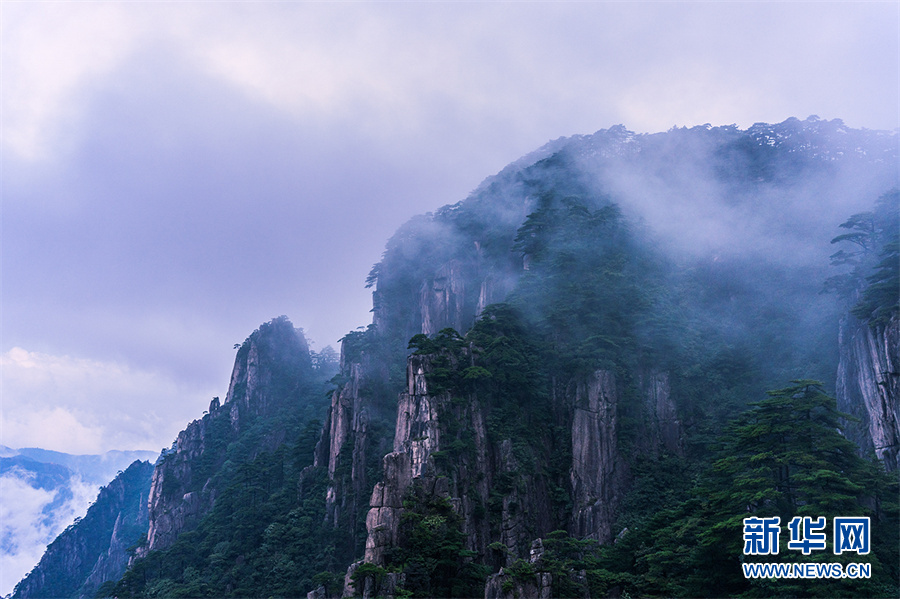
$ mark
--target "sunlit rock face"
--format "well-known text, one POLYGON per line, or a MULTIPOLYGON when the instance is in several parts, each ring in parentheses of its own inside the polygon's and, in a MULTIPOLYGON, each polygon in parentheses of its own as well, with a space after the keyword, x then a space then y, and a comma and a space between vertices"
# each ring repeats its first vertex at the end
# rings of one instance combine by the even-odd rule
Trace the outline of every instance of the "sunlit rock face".
POLYGON ((859 423, 848 423, 847 433, 865 452, 872 451, 890 472, 900 469, 900 319, 896 316, 887 323, 873 328, 848 314, 841 322, 839 347, 840 359, 836 382, 836 390, 839 408, 859 418, 859 423))

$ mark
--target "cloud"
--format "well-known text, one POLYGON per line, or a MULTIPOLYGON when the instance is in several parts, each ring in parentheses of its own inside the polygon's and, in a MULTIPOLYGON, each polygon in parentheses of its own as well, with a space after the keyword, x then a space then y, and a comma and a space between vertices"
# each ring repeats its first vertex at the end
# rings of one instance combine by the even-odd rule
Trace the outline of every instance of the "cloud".
POLYGON ((45 511, 64 491, 62 487, 52 490, 32 487, 27 477, 14 470, 0 475, 0 595, 5 596, 12 591, 14 586, 37 564, 49 543, 79 516, 83 515, 91 501, 95 499, 98 491, 97 487, 87 484, 75 477, 69 480, 68 488, 72 493, 71 498, 49 513, 45 511))
POLYGON ((136 56, 168 56, 302 122, 316 121, 326 132, 337 123, 351 124, 376 139, 408 142, 441 128, 441 118, 470 125, 488 124, 527 144, 522 153, 562 134, 585 133, 620 122, 639 132, 707 122, 748 126, 757 120, 782 120, 819 102, 843 112, 821 117, 842 117, 854 126, 896 127, 897 16, 893 6, 822 4, 811 14, 807 5, 730 3, 726 6, 687 4, 452 5, 295 3, 268 5, 203 4, 171 5, 95 3, 59 4, 19 3, 4 6, 4 143, 31 159, 51 152, 57 137, 76 134, 87 94, 124 83, 114 69, 136 56), (843 87, 848 76, 857 84, 853 90, 843 87))
POLYGON ((104 451, 102 444, 106 431, 100 426, 86 426, 70 411, 60 407, 50 409, 31 409, 23 413, 12 410, 7 411, 0 417, 3 431, 4 443, 9 443, 18 447, 28 446, 81 454, 96 454, 104 451))
POLYGON ((16 347, 0 355, 0 374, 3 380, 2 444, 13 447, 36 447, 76 454, 96 454, 112 449, 155 449, 169 445, 184 424, 198 415, 210 395, 183 386, 157 373, 137 369, 118 363, 32 352, 16 347))
POLYGON ((2 3, 2 44, 3 268, 4 433, 29 446, 45 442, 36 423, 46 418, 71 447, 157 448, 205 408, 211 395, 224 395, 233 356, 232 346, 269 318, 286 313, 322 347, 369 320, 370 296, 362 282, 392 232, 410 217, 462 199, 486 177, 552 138, 624 124, 638 133, 677 125, 777 122, 789 116, 842 117, 851 127, 892 128, 897 124, 897 12, 891 4, 794 4, 580 3, 89 3, 2 3), (8 350, 18 346, 37 367, 14 361, 8 350))
POLYGON ((3 111, 3 143, 22 156, 33 160, 47 157, 55 148, 55 142, 74 133, 71 127, 78 119, 84 87, 90 82, 96 82, 113 69, 139 40, 134 22, 120 7, 110 3, 95 4, 88 10, 75 4, 57 3, 51 5, 32 3, 12 3, 3 6, 2 44, 4 48, 2 105, 3 111), (61 127, 61 122, 69 122, 69 127, 61 127))

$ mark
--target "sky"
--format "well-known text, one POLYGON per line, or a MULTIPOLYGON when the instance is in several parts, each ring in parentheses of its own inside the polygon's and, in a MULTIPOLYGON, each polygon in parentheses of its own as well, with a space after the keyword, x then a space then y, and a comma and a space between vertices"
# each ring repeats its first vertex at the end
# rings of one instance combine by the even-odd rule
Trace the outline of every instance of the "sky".
POLYGON ((816 115, 858 128, 895 130, 900 124, 900 8, 897 2, 632 3, 198 2, 1 2, 0 8, 0 353, 0 444, 86 454, 118 449, 161 449, 226 390, 237 344, 263 322, 283 314, 304 330, 317 351, 371 321, 371 295, 363 281, 394 230, 411 217, 465 198, 484 178, 552 139, 622 125, 641 134, 706 123, 741 126, 816 115))

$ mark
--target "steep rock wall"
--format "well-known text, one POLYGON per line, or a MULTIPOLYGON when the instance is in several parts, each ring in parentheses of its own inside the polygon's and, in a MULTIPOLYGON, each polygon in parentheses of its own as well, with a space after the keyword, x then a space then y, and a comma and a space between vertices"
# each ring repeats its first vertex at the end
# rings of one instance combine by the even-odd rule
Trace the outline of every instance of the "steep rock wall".
POLYGON ((839 336, 840 358, 836 381, 836 392, 839 409, 860 418, 860 423, 848 423, 846 434, 861 446, 864 452, 872 450, 890 472, 900 470, 900 319, 896 316, 885 325, 873 328, 848 314, 841 322, 839 336))
MULTIPOLYGON (((248 338, 238 350, 225 402, 221 404, 216 397, 210 404, 209 413, 189 424, 178 436, 171 451, 167 452, 154 470, 149 497, 149 528, 146 545, 139 550, 138 558, 150 551, 168 548, 182 532, 192 529, 214 504, 218 492, 211 479, 224 460, 224 449, 257 419, 275 417, 284 406, 291 402, 297 390, 310 375, 312 367, 307 343, 301 332, 282 316, 263 325, 248 338)), ((250 452, 250 460, 259 452, 274 449, 283 441, 283 431, 276 425, 250 452)))
POLYGON ((619 458, 617 448, 617 408, 618 396, 614 374, 603 370, 593 373, 587 380, 574 383, 570 393, 574 400, 572 428, 572 451, 573 461, 570 475, 574 502, 571 527, 573 534, 579 538, 591 538, 604 542, 610 540, 613 512, 619 500, 619 458))
POLYGON ((479 240, 466 241, 468 250, 461 253, 463 257, 441 261, 410 281, 394 274, 387 260, 379 265, 381 270, 373 296, 373 324, 380 335, 395 337, 404 342, 414 335, 420 333, 432 335, 448 327, 463 333, 469 329, 487 305, 504 301, 522 270, 520 266, 513 266, 507 262, 485 257, 479 240))
POLYGON ((196 524, 198 517, 212 507, 215 497, 214 489, 208 488, 209 478, 202 480, 200 492, 187 490, 198 486, 195 475, 195 460, 199 460, 206 451, 206 442, 210 421, 226 419, 230 423, 230 414, 222 411, 192 422, 177 437, 174 448, 154 470, 150 489, 148 505, 149 513, 149 527, 146 547, 142 549, 141 556, 152 550, 163 549, 171 545, 180 533, 196 524))
POLYGON ((314 453, 313 464, 304 470, 300 478, 300 495, 311 477, 324 474, 326 481, 324 521, 342 533, 337 548, 339 559, 348 561, 363 552, 365 537, 364 518, 382 455, 390 451, 396 410, 395 401, 389 400, 391 386, 389 380, 390 358, 384 356, 384 348, 368 342, 372 339, 368 332, 363 340, 344 338, 341 351, 340 379, 344 380, 331 395, 331 405, 327 412, 314 453))
POLYGON ((679 455, 684 455, 683 430, 681 418, 671 393, 670 378, 667 372, 652 370, 639 374, 638 381, 639 391, 644 399, 643 428, 643 452, 655 454, 660 451, 666 451, 672 454, 679 455))
MULTIPOLYGON (((523 469, 513 438, 493 438, 486 425, 487 400, 473 395, 455 398, 448 391, 431 392, 427 376, 434 370, 434 356, 411 355, 407 364, 407 387, 399 396, 393 451, 383 458, 383 479, 374 486, 366 521, 367 535, 364 562, 390 567, 391 550, 403 544, 402 522, 409 505, 403 502, 412 496, 445 497, 460 516, 467 549, 475 552, 479 561, 507 567, 520 558, 529 559, 537 539, 559 528, 567 528, 573 536, 611 542, 616 509, 627 489, 629 475, 618 445, 618 412, 621 393, 614 373, 602 369, 571 382, 557 399, 558 414, 547 414, 548 421, 563 422, 570 432, 572 461, 568 480, 572 507, 568 521, 556 519, 551 490, 552 480, 537 473, 546 467, 535 464, 523 469), (489 548, 494 541, 508 548, 501 556, 489 548), (466 431, 468 441, 461 445, 461 430, 466 431)), ((681 425, 669 389, 668 374, 651 370, 639 379, 646 438, 638 450, 648 453, 681 452, 681 425)), ((537 456, 559 451, 548 438, 528 439, 537 456)), ((501 572, 488 583, 488 594, 501 596, 500 585, 505 579, 501 572)), ((529 592, 546 593, 550 582, 539 577, 534 584, 528 583, 529 592)), ((467 364, 452 363, 453 369, 463 369, 467 364)), ((344 594, 353 593, 348 585, 344 594)))
POLYGON ((447 392, 430 392, 427 377, 433 367, 431 356, 414 355, 409 357, 407 389, 399 396, 393 451, 383 458, 383 479, 374 486, 366 522, 368 534, 364 561, 382 565, 389 549, 401 543, 400 531, 405 499, 414 485, 420 494, 447 498, 460 516, 467 549, 475 552, 480 560, 492 560, 489 544, 498 541, 510 550, 501 557, 507 564, 528 553, 531 540, 561 525, 551 515, 555 511, 551 504, 549 481, 532 470, 521 468, 511 439, 491 439, 486 424, 485 403, 476 396, 453 397, 447 392))
POLYGON ((366 396, 361 391, 363 367, 360 363, 349 364, 349 381, 332 394, 332 402, 316 450, 313 468, 326 467, 328 474, 328 485, 326 495, 326 519, 331 521, 336 528, 340 525, 344 514, 351 519, 358 507, 358 499, 367 483, 365 470, 367 445, 368 403, 366 396))
MULTIPOLYGON (((428 395, 428 389, 425 374, 430 368, 430 362, 427 357, 411 356, 407 368, 407 390, 400 394, 393 448, 395 450, 383 457, 383 480, 375 484, 369 504, 370 508, 366 518, 367 536, 364 561, 380 565, 384 563, 384 551, 399 544, 399 529, 405 495, 414 479, 427 475, 434 479, 434 463, 429 461, 431 454, 440 449, 440 433, 437 409, 443 398, 428 395)), ((434 481, 430 480, 430 490, 434 493, 434 481)), ((437 490, 447 493, 447 487, 437 490)))

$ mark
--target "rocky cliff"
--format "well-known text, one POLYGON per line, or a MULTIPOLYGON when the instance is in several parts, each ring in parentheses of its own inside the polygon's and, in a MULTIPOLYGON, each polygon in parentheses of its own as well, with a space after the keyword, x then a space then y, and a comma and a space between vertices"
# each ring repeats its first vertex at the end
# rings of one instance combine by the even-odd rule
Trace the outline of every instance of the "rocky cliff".
MULTIPOLYGON (((652 195, 692 197, 699 176, 725 204, 781 217, 801 206, 806 192, 782 187, 794 176, 838 189, 846 185, 837 162, 847 162, 870 178, 869 191, 891 182, 893 175, 882 169, 884 157, 897 152, 891 136, 847 130, 840 122, 811 120, 757 125, 744 133, 735 128, 699 128, 641 137, 619 127, 567 140, 486 180, 466 201, 411 220, 389 241, 383 258, 372 270, 374 324, 364 337, 369 362, 345 368, 346 385, 335 393, 317 457, 332 479, 327 498, 331 521, 346 506, 366 512, 366 488, 379 476, 371 470, 362 485, 360 456, 372 437, 365 429, 374 408, 394 430, 392 451, 383 457, 382 476, 368 500, 364 562, 387 567, 404 541, 401 523, 411 496, 443 497, 454 506, 468 547, 482 563, 500 567, 528 555, 533 540, 558 527, 577 537, 607 543, 617 535, 613 522, 634 478, 629 466, 637 459, 687 455, 685 428, 717 411, 724 421, 762 392, 760 371, 777 381, 829 372, 828 366, 810 373, 808 363, 827 363, 806 340, 800 326, 824 331, 831 306, 813 316, 787 311, 774 317, 762 298, 805 297, 810 290, 791 281, 803 281, 787 267, 778 280, 737 273, 752 264, 723 254, 683 262, 684 278, 671 284, 696 295, 662 300, 647 296, 659 283, 650 274, 662 268, 655 257, 635 258, 631 267, 622 258, 634 249, 634 234, 616 224, 615 200, 636 220, 652 195), (580 364, 546 367, 552 399, 546 421, 559 429, 555 438, 529 438, 535 452, 523 451, 517 434, 498 434, 491 396, 484 389, 463 393, 427 383, 447 364, 436 366, 426 352, 409 357, 404 383, 392 373, 371 374, 374 363, 384 370, 397 369, 408 339, 416 333, 439 337, 446 328, 468 332, 489 304, 511 300, 559 353, 580 364), (753 350, 735 349, 754 326, 759 345, 770 343, 771 331, 798 338, 781 354, 750 356, 753 350), (550 463, 541 451, 568 456, 555 478, 522 473, 550 463), (722 345, 722 354, 703 364, 685 348, 722 345), (693 303, 704 307, 680 325, 667 318, 693 303), (360 379, 380 380, 380 394, 360 393, 360 379), (679 308, 655 306, 656 313, 642 312, 660 301, 682 303, 679 308), (740 369, 754 371, 757 386, 747 385, 740 369), (873 148, 869 154, 845 151, 854 144, 873 148), (502 556, 489 548, 493 542, 508 548, 502 556), (390 392, 402 383, 406 388, 395 401, 390 392), (564 509, 554 505, 554 497, 570 502, 564 509), (778 204, 767 201, 771 193, 783 198, 778 204), (534 513, 543 514, 541 523, 528 519, 534 513)), ((460 371, 479 363, 471 354, 452 367, 460 371)), ((810 225, 803 230, 804 244, 819 234, 810 225)), ((751 251, 762 261, 772 261, 756 245, 751 251)), ((772 232, 761 227, 759 239, 772 232)))
POLYGON ((591 538, 607 543, 612 537, 611 522, 623 491, 622 462, 617 449, 617 404, 619 400, 614 373, 607 371, 597 371, 585 380, 571 383, 569 394, 573 401, 571 486, 573 499, 572 532, 577 538, 591 538))
POLYGON ((860 446, 864 453, 872 451, 889 471, 900 470, 900 317, 894 316, 885 324, 871 326, 848 314, 841 322, 839 342, 840 359, 836 382, 836 390, 839 408, 859 419, 856 423, 848 423, 847 434, 860 446))
MULTIPOLYGON (((434 355, 413 355, 408 358, 406 388, 398 396, 393 451, 384 456, 382 479, 374 486, 366 519, 367 536, 363 561, 352 565, 345 578, 344 596, 352 595, 351 580, 362 562, 390 568, 409 537, 404 524, 421 503, 446 501, 458 517, 465 548, 476 561, 495 567, 511 567, 521 559, 535 563, 543 549, 540 538, 562 528, 576 538, 610 542, 617 531, 612 529, 618 507, 630 481, 626 461, 618 449, 621 382, 612 371, 602 370, 571 380, 543 409, 544 426, 536 427, 528 418, 533 406, 521 405, 521 412, 502 412, 508 420, 498 427, 498 399, 487 389, 466 392, 465 384, 449 389, 434 381, 436 371, 477 372, 479 350, 471 348, 434 355), (527 441, 509 434, 509 430, 534 431, 527 441), (552 464, 569 455, 562 470, 552 464)), ((667 373, 653 372, 640 380, 642 430, 646 433, 636 450, 649 455, 664 452, 681 454, 680 423, 669 393, 667 373)), ((363 596, 393 595, 405 581, 390 573, 378 582, 363 580, 363 596)), ((538 595, 550 593, 550 579, 539 573, 533 582, 508 581, 538 595)), ((506 575, 502 572, 488 581, 487 596, 506 596, 501 590, 506 575)))
POLYGON ((211 402, 209 413, 189 424, 178 436, 171 450, 166 452, 154 471, 149 496, 149 528, 146 544, 139 552, 139 556, 170 546, 181 533, 196 526, 200 518, 213 507, 218 491, 214 478, 226 458, 225 448, 261 420, 276 418, 274 425, 247 450, 246 460, 260 452, 274 449, 284 441, 284 428, 278 424, 278 415, 297 398, 303 384, 311 378, 312 368, 308 346, 302 332, 295 328, 284 316, 263 325, 248 338, 238 350, 225 402, 220 404, 218 397, 211 402))
MULTIPOLYGON (((383 479, 374 486, 366 522, 367 533, 365 562, 385 565, 385 551, 400 544, 399 528, 404 508, 404 501, 412 485, 418 485, 425 494, 449 498, 463 518, 467 547, 483 556, 490 541, 488 521, 484 516, 493 477, 492 457, 499 461, 504 472, 510 469, 509 456, 493 456, 488 442, 483 413, 475 399, 453 402, 449 392, 429 393, 426 375, 433 369, 430 356, 410 356, 407 369, 407 389, 399 395, 393 451, 383 457, 383 479), (450 427, 466 433, 470 446, 448 470, 447 454, 450 444, 460 439, 450 431, 450 427)), ((508 541, 510 526, 507 518, 504 539, 508 541)))
POLYGON ((12 597, 25 599, 32 597, 67 597, 92 598, 104 582, 118 580, 125 571, 129 558, 128 550, 142 539, 148 527, 148 489, 153 467, 150 463, 136 461, 101 490, 96 500, 87 511, 86 515, 64 531, 48 548, 38 565, 16 587, 12 597))

